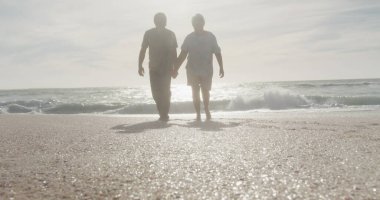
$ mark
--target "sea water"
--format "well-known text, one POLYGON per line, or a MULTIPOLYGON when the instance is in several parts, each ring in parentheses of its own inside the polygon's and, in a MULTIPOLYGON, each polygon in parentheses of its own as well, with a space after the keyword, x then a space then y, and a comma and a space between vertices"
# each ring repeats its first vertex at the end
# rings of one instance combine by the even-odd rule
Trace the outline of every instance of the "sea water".
MULTIPOLYGON (((308 111, 353 110, 380 110, 380 79, 359 79, 357 80, 333 80, 278 82, 259 82, 232 84, 216 84, 212 87, 210 109, 214 112, 260 112, 285 111, 308 111)), ((15 113, 46 114, 127 114, 153 114, 157 112, 149 86, 139 87, 95 88, 51 89, 0 90, 0 114, 15 113)), ((171 113, 194 113, 190 87, 183 85, 172 85, 171 89, 172 93, 171 113)))

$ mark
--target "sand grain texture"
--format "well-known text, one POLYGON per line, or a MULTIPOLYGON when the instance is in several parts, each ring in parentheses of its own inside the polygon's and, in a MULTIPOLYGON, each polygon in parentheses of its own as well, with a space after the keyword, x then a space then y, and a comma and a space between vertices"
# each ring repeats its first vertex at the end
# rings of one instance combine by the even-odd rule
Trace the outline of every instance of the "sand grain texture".
POLYGON ((168 124, 155 121, 153 117, 114 117, 59 115, 0 115, 0 199, 72 199, 76 198, 83 199, 103 198, 116 199, 171 199, 175 198, 194 199, 272 199, 276 198, 307 199, 379 199, 380 173, 380 112, 344 112, 340 113, 287 113, 257 114, 241 117, 215 116, 214 121, 198 123, 180 115, 174 116, 168 124))

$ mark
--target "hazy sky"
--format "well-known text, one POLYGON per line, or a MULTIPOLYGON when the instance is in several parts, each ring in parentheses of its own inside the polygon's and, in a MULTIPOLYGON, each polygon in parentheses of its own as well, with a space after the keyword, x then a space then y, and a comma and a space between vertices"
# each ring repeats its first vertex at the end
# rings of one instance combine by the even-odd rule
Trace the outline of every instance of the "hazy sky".
MULTIPOLYGON (((226 77, 224 79, 214 78, 215 82, 229 83, 236 82, 350 78, 380 78, 380 0, 374 0, 212 0, 146 0, 142 1, 120 0, 107 1, 103 0, 0 0, 0 89, 20 88, 127 86, 149 84, 148 76, 142 78, 137 75, 137 59, 144 32, 153 26, 153 15, 160 11, 166 13, 168 18, 168 28, 175 32, 180 46, 188 33, 192 32, 191 17, 198 12, 206 17, 206 29, 211 31, 216 35, 224 57, 226 77)), ((179 84, 185 83, 185 72, 183 64, 178 78, 172 83, 179 84)), ((147 68, 147 59, 144 65, 147 68)))

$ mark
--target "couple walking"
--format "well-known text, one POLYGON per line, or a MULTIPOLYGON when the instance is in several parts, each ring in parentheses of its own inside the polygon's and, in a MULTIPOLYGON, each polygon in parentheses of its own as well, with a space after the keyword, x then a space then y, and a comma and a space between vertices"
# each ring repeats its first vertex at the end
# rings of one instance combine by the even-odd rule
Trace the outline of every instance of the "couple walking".
POLYGON ((176 78, 180 67, 187 57, 186 73, 187 71, 187 84, 192 87, 192 92, 193 102, 196 113, 196 119, 201 121, 200 106, 201 106, 200 93, 202 93, 205 113, 207 119, 211 119, 211 114, 209 108, 210 92, 212 84, 213 68, 213 53, 216 57, 219 65, 219 76, 224 78, 224 73, 222 57, 220 48, 217 43, 216 37, 210 32, 204 30, 205 21, 203 16, 199 14, 195 15, 192 19, 192 24, 195 31, 186 36, 181 48, 181 52, 177 59, 177 41, 174 33, 166 28, 166 16, 162 13, 157 13, 154 17, 154 22, 156 27, 145 32, 139 56, 139 65, 138 72, 140 76, 144 76, 144 69, 142 65, 144 60, 147 48, 149 48, 149 72, 151 89, 160 117, 161 121, 169 121, 169 113, 171 93, 170 88, 171 78, 176 78))

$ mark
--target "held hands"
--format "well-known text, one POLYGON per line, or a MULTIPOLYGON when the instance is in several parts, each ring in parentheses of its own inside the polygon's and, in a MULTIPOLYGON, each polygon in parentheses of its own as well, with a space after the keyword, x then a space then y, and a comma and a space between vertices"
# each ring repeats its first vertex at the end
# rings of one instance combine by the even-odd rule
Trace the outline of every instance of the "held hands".
POLYGON ((144 76, 144 74, 145 72, 143 67, 141 65, 138 69, 138 73, 140 76, 144 76))
POLYGON ((174 69, 171 71, 171 75, 174 80, 178 75, 178 70, 174 69))
POLYGON ((219 77, 222 78, 224 77, 224 69, 222 68, 220 68, 219 73, 219 77))

